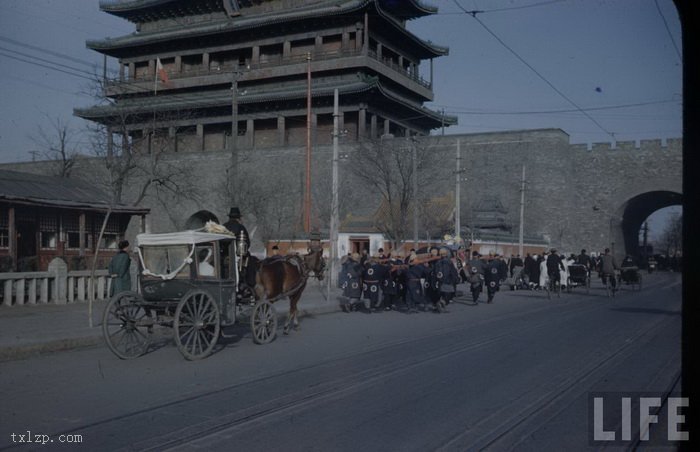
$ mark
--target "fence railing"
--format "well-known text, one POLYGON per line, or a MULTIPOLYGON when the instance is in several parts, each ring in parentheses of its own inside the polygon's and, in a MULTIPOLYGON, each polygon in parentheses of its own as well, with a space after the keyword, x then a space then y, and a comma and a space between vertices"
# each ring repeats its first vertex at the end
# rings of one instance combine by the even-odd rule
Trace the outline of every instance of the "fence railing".
POLYGON ((95 300, 102 300, 109 297, 112 280, 107 270, 97 270, 92 280, 90 270, 74 271, 67 271, 67 266, 63 260, 56 258, 49 265, 48 272, 22 272, 0 273, 0 288, 1 306, 8 306, 42 304, 61 304, 87 302, 92 292, 95 300))

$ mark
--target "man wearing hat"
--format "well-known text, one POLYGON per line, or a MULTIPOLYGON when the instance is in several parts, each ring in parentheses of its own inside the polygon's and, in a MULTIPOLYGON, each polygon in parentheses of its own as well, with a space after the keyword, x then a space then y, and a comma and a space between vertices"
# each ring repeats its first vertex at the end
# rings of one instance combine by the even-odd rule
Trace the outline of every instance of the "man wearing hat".
MULTIPOLYGON (((255 285, 255 276, 254 271, 249 271, 248 264, 249 257, 250 239, 248 232, 244 225, 240 222, 241 214, 238 207, 231 207, 230 211, 228 215, 229 219, 224 225, 236 238, 236 253, 238 257, 240 278, 240 282, 245 283, 251 291, 255 285)), ((240 287, 242 291, 246 287, 240 287)))
POLYGON ((246 255, 250 245, 250 240, 248 232, 244 225, 240 222, 241 218, 241 214, 238 207, 231 207, 228 217, 229 219, 224 225, 230 232, 234 234, 239 241, 241 241, 242 233, 244 237, 242 241, 245 245, 246 255))

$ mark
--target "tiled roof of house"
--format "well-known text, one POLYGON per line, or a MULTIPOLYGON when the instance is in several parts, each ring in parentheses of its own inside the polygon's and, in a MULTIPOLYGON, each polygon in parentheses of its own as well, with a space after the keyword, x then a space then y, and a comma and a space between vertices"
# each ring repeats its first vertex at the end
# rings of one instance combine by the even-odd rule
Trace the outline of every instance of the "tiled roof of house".
MULTIPOLYGON (((70 208, 105 211, 110 208, 110 197, 98 188, 80 179, 40 175, 0 169, 0 200, 16 203, 48 206, 60 208, 70 208)), ((112 205, 110 210, 121 213, 142 214, 148 213, 150 209, 122 205, 112 205)))

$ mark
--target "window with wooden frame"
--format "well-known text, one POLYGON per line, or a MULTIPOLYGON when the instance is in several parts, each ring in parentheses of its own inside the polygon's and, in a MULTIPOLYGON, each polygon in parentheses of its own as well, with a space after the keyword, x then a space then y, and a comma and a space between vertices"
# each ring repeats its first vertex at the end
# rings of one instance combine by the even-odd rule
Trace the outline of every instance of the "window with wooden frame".
POLYGON ((0 248, 9 248, 9 224, 8 211, 5 209, 0 209, 0 248))
POLYGON ((43 249, 56 249, 58 241, 58 218, 56 214, 48 213, 39 214, 39 216, 40 247, 43 249))
MULTIPOLYGON (((79 214, 75 213, 73 214, 68 214, 63 216, 63 224, 66 235, 66 248, 69 249, 76 250, 80 249, 80 220, 79 214)), ((87 232, 84 233, 85 244, 86 248, 90 248, 87 238, 87 232)))
MULTIPOLYGON (((105 229, 99 244, 99 249, 114 250, 118 250, 118 243, 120 239, 119 216, 112 214, 109 218, 105 227, 105 229)), ((104 221, 105 215, 101 214, 98 214, 92 217, 93 224, 92 225, 92 231, 95 238, 98 239, 104 221)))

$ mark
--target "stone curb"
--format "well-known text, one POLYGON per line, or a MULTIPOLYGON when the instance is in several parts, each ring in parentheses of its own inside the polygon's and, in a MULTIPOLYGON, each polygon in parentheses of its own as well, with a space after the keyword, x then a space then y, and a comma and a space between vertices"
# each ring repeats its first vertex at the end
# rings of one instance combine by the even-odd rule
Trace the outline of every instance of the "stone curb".
MULTIPOLYGON (((70 338, 56 339, 48 339, 42 342, 12 346, 0 347, 0 362, 20 360, 45 354, 85 348, 105 343, 100 327, 95 335, 70 338)), ((307 308, 299 308, 299 318, 328 314, 341 311, 339 304, 335 303, 328 303, 321 306, 315 306, 307 308)), ((286 311, 279 315, 286 317, 286 311)))
POLYGON ((30 344, 14 346, 0 347, 0 362, 19 360, 44 354, 63 351, 78 349, 97 345, 104 342, 101 331, 99 335, 85 337, 60 339, 30 344))

